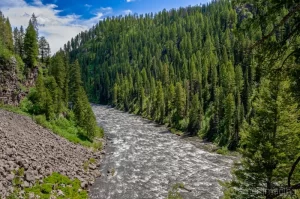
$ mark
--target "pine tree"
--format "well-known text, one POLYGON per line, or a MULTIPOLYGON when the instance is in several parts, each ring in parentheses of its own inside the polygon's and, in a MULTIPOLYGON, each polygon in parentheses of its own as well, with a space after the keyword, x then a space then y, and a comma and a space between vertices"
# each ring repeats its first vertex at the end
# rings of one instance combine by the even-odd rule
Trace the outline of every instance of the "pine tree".
POLYGON ((201 128, 201 124, 202 114, 201 107, 198 94, 195 94, 193 97, 191 106, 189 114, 189 121, 188 130, 192 135, 196 135, 200 129, 201 128))
POLYGON ((38 50, 37 34, 31 21, 29 22, 29 26, 27 27, 25 36, 24 41, 24 46, 25 62, 27 66, 27 67, 32 68, 36 66, 37 66, 38 50))
POLYGON ((20 48, 19 44, 20 44, 19 40, 20 36, 19 37, 20 33, 17 27, 15 28, 14 29, 13 33, 14 47, 14 52, 15 54, 19 54, 20 50, 20 48))
POLYGON ((85 130, 85 136, 92 140, 95 135, 97 130, 97 126, 96 119, 90 105, 86 94, 82 85, 80 70, 80 67, 78 61, 76 60, 72 67, 70 78, 70 97, 71 101, 73 104, 73 109, 78 126, 79 126, 85 130))
MULTIPOLYGON (((242 143, 244 147, 242 151, 243 158, 241 164, 237 164, 235 174, 237 178, 230 184, 231 190, 231 198, 261 198, 272 199, 277 197, 281 194, 283 190, 288 190, 289 188, 287 184, 290 171, 295 161, 299 155, 300 143, 300 126, 299 119, 300 113, 297 107, 298 105, 290 92, 290 81, 271 81, 268 79, 263 79, 256 98, 253 105, 255 113, 251 121, 251 125, 245 125, 242 136, 242 143), (280 190, 278 192, 273 190, 280 190)), ((299 176, 295 175, 292 181, 299 183, 299 176)))
POLYGON ((164 95, 162 85, 162 83, 160 82, 157 83, 156 94, 155 111, 156 112, 155 116, 156 120, 160 123, 163 123, 163 121, 165 114, 165 110, 164 95))
POLYGON ((234 97, 232 93, 229 93, 225 99, 224 106, 224 121, 223 119, 224 125, 224 133, 222 138, 219 144, 222 146, 226 145, 230 139, 233 135, 234 129, 233 130, 234 124, 235 105, 235 102, 234 97))
POLYGON ((175 111, 173 122, 174 120, 175 124, 179 124, 178 123, 182 118, 183 120, 185 108, 185 96, 184 91, 180 82, 178 82, 177 84, 176 82, 175 95, 175 102, 174 102, 176 109, 176 113, 175 111))
POLYGON ((140 89, 139 100, 140 113, 142 116, 145 108, 144 105, 146 97, 145 94, 145 90, 142 86, 140 89))
POLYGON ((37 97, 36 98, 36 103, 35 101, 34 106, 37 108, 34 108, 34 114, 40 114, 45 112, 45 104, 47 100, 47 90, 45 86, 44 79, 42 72, 39 72, 38 77, 36 81, 36 93, 37 97))
POLYGON ((5 30, 4 28, 5 34, 5 45, 7 49, 13 52, 14 48, 13 42, 13 38, 11 25, 9 19, 7 18, 5 22, 5 30))
POLYGON ((38 27, 39 25, 38 26, 37 16, 33 13, 30 20, 31 21, 33 26, 36 33, 36 38, 38 41, 39 37, 39 31, 38 27))
POLYGON ((113 104, 114 106, 118 106, 118 96, 119 88, 118 84, 115 84, 113 88, 113 104))
POLYGON ((45 38, 46 37, 41 37, 39 40, 39 54, 41 58, 42 63, 46 63, 45 62, 47 59, 48 58, 50 57, 50 48, 49 44, 45 38))
POLYGON ((24 39, 25 35, 23 26, 21 26, 19 32, 19 36, 17 42, 18 40, 18 44, 19 52, 16 54, 19 54, 22 59, 24 59, 24 39))

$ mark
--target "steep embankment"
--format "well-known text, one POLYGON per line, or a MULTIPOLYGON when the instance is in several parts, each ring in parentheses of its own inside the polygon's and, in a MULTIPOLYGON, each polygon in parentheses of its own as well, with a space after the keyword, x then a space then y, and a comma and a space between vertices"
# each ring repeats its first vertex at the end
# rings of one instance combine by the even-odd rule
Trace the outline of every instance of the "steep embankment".
POLYGON ((58 172, 71 178, 78 178, 81 182, 81 186, 84 188, 93 183, 95 178, 101 175, 97 168, 99 165, 101 154, 100 152, 95 152, 82 146, 73 144, 36 124, 28 117, 19 115, 2 110, 0 110, 0 198, 5 198, 14 189, 12 184, 14 177, 14 171, 20 168, 24 168, 23 187, 27 187, 33 185, 36 180, 40 180, 54 172, 58 172), (94 164, 85 165, 92 158, 96 160, 94 164))
POLYGON ((26 77, 26 78, 23 79, 19 76, 22 76, 22 72, 18 71, 18 64, 20 64, 15 57, 11 57, 11 58, 7 60, 0 58, 0 102, 2 102, 5 104, 14 105, 14 106, 18 105, 23 98, 28 94, 28 88, 29 88, 35 85, 35 82, 38 75, 38 68, 36 67, 28 70, 26 77))

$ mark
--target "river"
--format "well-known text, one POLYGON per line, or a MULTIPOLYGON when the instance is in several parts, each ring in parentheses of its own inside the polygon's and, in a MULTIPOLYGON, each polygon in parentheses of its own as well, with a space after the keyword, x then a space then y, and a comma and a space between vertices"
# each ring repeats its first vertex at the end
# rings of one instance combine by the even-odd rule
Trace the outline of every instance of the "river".
POLYGON ((158 125, 150 121, 134 115, 126 113, 104 106, 93 106, 94 112, 97 118, 97 122, 104 128, 108 140, 108 144, 105 150, 106 154, 102 161, 101 171, 102 175, 90 189, 90 199, 165 199, 168 195, 168 191, 175 183, 183 183, 188 190, 180 189, 180 192, 184 199, 216 199, 222 197, 222 189, 218 182, 231 179, 230 171, 234 158, 207 152, 190 141, 179 137, 170 133, 166 127, 158 125))

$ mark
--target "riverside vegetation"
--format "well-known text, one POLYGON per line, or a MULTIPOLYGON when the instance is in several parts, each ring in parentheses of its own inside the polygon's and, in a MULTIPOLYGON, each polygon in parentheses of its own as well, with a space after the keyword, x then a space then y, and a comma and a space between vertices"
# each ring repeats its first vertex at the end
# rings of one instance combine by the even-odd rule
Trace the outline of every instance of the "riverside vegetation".
MULTIPOLYGON (((7 93, 7 86, 11 86, 9 81, 6 77, 13 79, 13 74, 16 74, 16 78, 13 82, 19 84, 15 86, 19 90, 13 90, 11 95, 18 99, 18 106, 12 106, 2 103, 1 108, 32 117, 37 123, 73 143, 82 145, 93 149, 96 155, 92 165, 98 164, 99 158, 100 157, 97 151, 102 149, 103 130, 97 126, 96 120, 82 85, 80 67, 77 61, 71 64, 68 63, 68 53, 60 51, 50 57, 50 47, 45 37, 38 37, 38 26, 37 17, 33 14, 28 26, 25 31, 23 27, 12 30, 9 20, 0 11, 0 54, 1 76, 1 94, 7 93), (37 71, 37 76, 33 87, 27 86, 25 81, 29 78, 31 71, 37 71), (6 68, 11 62, 16 63, 16 68, 11 70, 6 68), (13 72, 5 76, 5 70, 13 72), (23 96, 18 93, 25 93, 23 96)), ((77 169, 70 168, 70 172, 77 171, 77 176, 71 173, 65 172, 60 168, 52 167, 50 162, 46 166, 52 171, 60 171, 63 175, 56 173, 37 171, 43 177, 48 176, 42 183, 36 179, 38 184, 34 184, 32 180, 28 181, 27 177, 28 173, 32 172, 39 167, 44 168, 44 159, 36 163, 33 159, 24 171, 22 160, 26 156, 15 157, 21 160, 13 164, 14 159, 8 153, 9 147, 9 135, 5 136, 5 130, 9 129, 4 121, 1 125, 1 140, 5 141, 3 151, 3 161, 11 163, 10 167, 4 167, 3 176, 6 171, 11 172, 4 176, 4 179, 0 179, 0 198, 5 196, 9 193, 15 192, 8 198, 30 197, 27 195, 38 195, 43 198, 48 198, 52 195, 61 198, 87 198, 86 184, 93 182, 90 179, 86 180, 84 176, 93 178, 100 175, 97 173, 91 174, 97 167, 88 165, 88 166, 94 168, 90 171, 80 172, 81 168, 86 164, 81 162, 86 158, 93 157, 87 149, 77 163, 73 162, 77 169), (77 180, 73 181, 68 177, 75 178, 79 177, 81 181, 77 180), (83 187, 82 191, 78 192, 79 187, 83 187), (29 189, 28 186, 34 186, 29 189), (13 191, 11 186, 14 186, 13 191)), ((11 144, 14 150, 21 145, 12 141, 11 144)), ((30 150, 36 150, 35 144, 31 144, 30 150)), ((63 159, 57 160, 53 158, 58 166, 63 159)), ((45 142, 52 137, 45 134, 45 142)), ((74 145, 65 145, 69 146, 71 150, 75 150, 74 145)), ((15 136, 17 141, 19 135, 26 136, 21 133, 15 136)), ((52 155, 56 154, 59 157, 56 150, 52 155)), ((50 157, 49 155, 41 153, 41 156, 45 155, 50 157)), ((69 156, 75 160, 75 156, 69 156)), ((66 158, 70 155, 65 154, 66 158)))

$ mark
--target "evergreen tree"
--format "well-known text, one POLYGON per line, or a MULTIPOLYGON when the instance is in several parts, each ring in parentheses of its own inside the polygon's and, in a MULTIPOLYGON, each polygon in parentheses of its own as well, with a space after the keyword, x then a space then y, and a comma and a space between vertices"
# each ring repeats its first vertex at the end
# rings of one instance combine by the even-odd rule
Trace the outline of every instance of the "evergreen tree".
POLYGON ((19 44, 20 44, 19 40, 20 36, 19 37, 20 33, 17 27, 16 27, 13 32, 14 47, 14 50, 15 54, 19 54, 20 50, 20 48, 19 44))
POLYGON ((24 41, 24 46, 25 62, 27 66, 27 67, 32 68, 36 66, 37 66, 38 50, 37 34, 31 21, 29 22, 29 26, 27 27, 25 36, 24 41))
POLYGON ((176 123, 180 122, 179 121, 179 120, 183 119, 184 115, 185 105, 185 96, 184 91, 182 87, 181 83, 178 82, 176 85, 175 94, 175 102, 174 102, 176 109, 176 111, 174 115, 175 116, 174 121, 176 123))
POLYGON ((25 35, 23 26, 21 26, 19 32, 19 36, 17 42, 18 40, 18 44, 19 52, 16 54, 19 54, 22 59, 24 59, 24 39, 25 35))
POLYGON ((85 136, 92 140, 95 135, 97 130, 97 126, 96 119, 93 112, 91 108, 86 94, 82 85, 80 70, 80 67, 78 61, 75 61, 75 62, 72 67, 70 78, 70 97, 71 101, 73 104, 73 110, 75 114, 76 121, 78 125, 79 126, 85 130, 85 136))
POLYGON ((157 83, 156 102, 155 109, 156 115, 155 113, 156 117, 155 115, 156 120, 160 123, 163 123, 164 118, 165 114, 165 110, 164 95, 163 91, 162 84, 163 83, 159 82, 157 83))
MULTIPOLYGON (((241 151, 243 156, 241 165, 237 164, 235 172, 236 178, 231 184, 231 198, 261 198, 272 199, 281 195, 283 191, 292 190, 292 186, 287 184, 290 171, 299 154, 300 140, 300 134, 299 111, 296 103, 290 92, 290 81, 271 81, 268 79, 263 79, 256 98, 253 105, 255 113, 251 121, 251 125, 245 125, 242 136, 242 144, 246 147, 241 151)), ((292 178, 293 183, 299 183, 299 176, 297 175, 292 178)))
POLYGON ((45 86, 43 74, 40 71, 37 79, 36 82, 36 97, 33 101, 35 102, 34 105, 37 108, 34 108, 34 114, 40 114, 44 112, 45 112, 45 104, 47 100, 47 91, 45 86))
POLYGON ((5 29, 4 27, 5 40, 4 38, 6 48, 11 51, 15 50, 14 49, 13 40, 12 30, 9 19, 7 18, 5 21, 5 29))
POLYGON ((39 54, 41 58, 42 63, 46 63, 45 62, 50 56, 50 48, 49 44, 45 38, 46 37, 41 37, 39 40, 39 54))
POLYGON ((39 33, 38 30, 39 32, 38 25, 39 27, 38 22, 37 18, 39 18, 33 13, 30 20, 33 26, 36 33, 36 38, 38 41, 39 37, 39 33))
POLYGON ((198 94, 195 94, 193 97, 191 106, 189 114, 189 123, 188 128, 189 132, 193 135, 196 135, 201 128, 201 124, 202 114, 201 107, 198 94))

